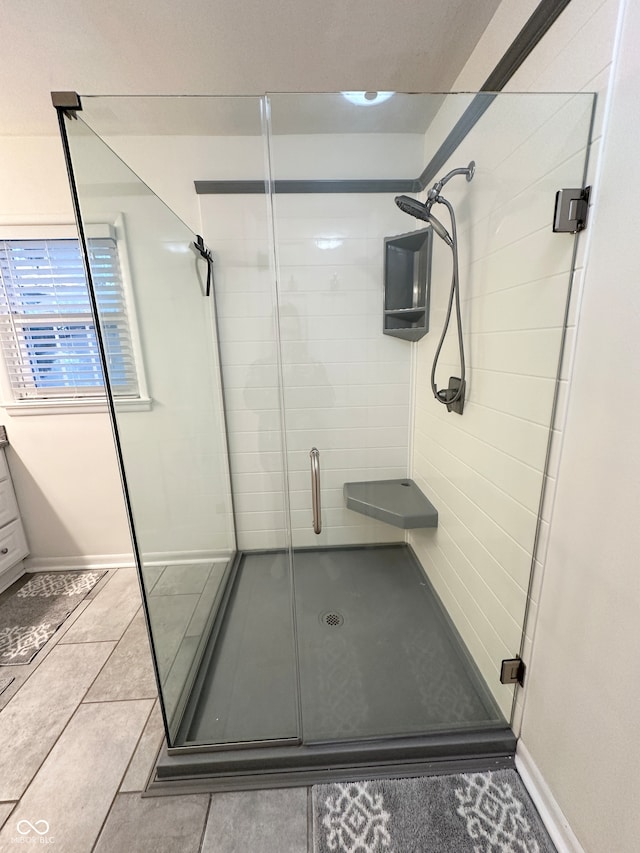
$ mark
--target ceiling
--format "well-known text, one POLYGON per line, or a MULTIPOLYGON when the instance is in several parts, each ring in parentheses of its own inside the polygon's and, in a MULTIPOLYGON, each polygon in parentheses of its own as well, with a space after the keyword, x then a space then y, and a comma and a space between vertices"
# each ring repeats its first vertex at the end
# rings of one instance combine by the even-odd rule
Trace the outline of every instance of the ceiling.
MULTIPOLYGON (((191 97, 159 96, 83 96, 82 101, 83 110, 80 116, 100 137, 162 135, 214 136, 259 136, 263 134, 261 100, 257 97, 195 96, 191 97)), ((273 134, 412 133, 424 134, 447 95, 386 93, 390 97, 383 101, 367 101, 363 104, 351 104, 343 95, 335 94, 278 94, 269 96, 270 129, 273 134)), ((469 95, 456 96, 466 103, 469 95)))
POLYGON ((363 90, 410 92, 448 92, 501 0, 301 0, 131 0, 54 0, 0 0, 0 135, 56 134, 57 130, 49 95, 51 90, 74 90, 84 94, 215 94, 258 95, 267 92, 333 92, 363 90))

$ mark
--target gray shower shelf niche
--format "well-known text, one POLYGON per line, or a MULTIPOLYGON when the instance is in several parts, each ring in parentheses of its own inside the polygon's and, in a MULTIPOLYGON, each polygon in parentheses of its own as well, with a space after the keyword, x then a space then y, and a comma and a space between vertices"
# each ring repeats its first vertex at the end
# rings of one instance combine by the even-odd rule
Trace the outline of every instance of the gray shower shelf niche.
POLYGON ((384 239, 385 248, 384 257, 384 310, 383 333, 411 341, 417 341, 427 333, 429 326, 429 307, 432 235, 432 228, 427 228, 384 239))
POLYGON ((345 483, 342 490, 347 508, 403 529, 438 527, 438 511, 411 478, 374 481, 345 483))

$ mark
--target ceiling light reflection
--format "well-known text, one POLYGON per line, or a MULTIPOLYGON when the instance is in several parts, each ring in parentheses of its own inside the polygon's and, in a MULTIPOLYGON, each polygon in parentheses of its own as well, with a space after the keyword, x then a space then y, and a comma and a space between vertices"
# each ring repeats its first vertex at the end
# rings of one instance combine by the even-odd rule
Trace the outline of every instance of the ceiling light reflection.
POLYGON ((368 106, 382 103, 390 99, 396 93, 392 91, 368 91, 364 92, 343 92, 341 93, 349 102, 359 106, 368 106))

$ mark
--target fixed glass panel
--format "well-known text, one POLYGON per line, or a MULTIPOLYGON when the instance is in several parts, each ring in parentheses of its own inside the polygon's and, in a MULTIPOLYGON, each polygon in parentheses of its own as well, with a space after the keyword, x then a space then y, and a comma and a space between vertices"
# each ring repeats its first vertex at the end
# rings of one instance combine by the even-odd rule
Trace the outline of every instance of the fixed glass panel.
MULTIPOLYGON (((270 143, 282 356, 304 741, 375 737, 492 725, 509 720, 515 688, 499 683, 500 663, 520 650, 572 271, 575 236, 552 233, 555 193, 562 187, 582 187, 593 102, 592 95, 401 95, 352 103, 340 94, 324 95, 270 95, 270 143), (436 200, 433 211, 445 229, 399 210, 393 197, 406 194, 425 203, 429 187, 451 170, 464 167, 475 160, 473 180, 457 175, 440 192, 453 206, 457 222, 460 300, 466 365, 466 393, 462 417, 437 401, 431 388, 431 369, 451 297, 452 250, 446 239, 453 229, 445 203, 436 200), (427 272, 418 272, 417 260, 406 255, 393 268, 406 273, 407 306, 396 304, 401 285, 385 300, 385 239, 403 248, 405 234, 432 231, 427 272), (438 510, 438 526, 422 526, 405 495, 412 491, 438 510), (321 529, 312 507, 313 486, 309 452, 319 450, 321 529), (455 125, 467 131, 451 150, 443 146, 455 125), (367 501, 346 501, 365 482, 367 501), (422 175, 436 154, 440 167, 422 175)), ((439 389, 462 375, 454 315, 435 373, 439 389)))
MULTIPOLYGON (((234 176, 265 180, 259 99, 84 98, 78 120, 66 122, 84 224, 105 221, 113 227, 127 284, 134 353, 146 382, 137 400, 112 395, 118 439, 139 560, 154 655, 172 745, 290 739, 298 736, 291 593, 285 514, 279 505, 279 537, 263 522, 267 542, 257 542, 252 502, 261 488, 275 504, 263 475, 277 477, 280 500, 283 495, 282 451, 273 437, 267 451, 249 424, 253 412, 261 412, 265 387, 277 388, 273 300, 267 225, 267 195, 260 193, 257 202, 223 209, 199 204, 193 180, 234 176), (261 336, 272 354, 262 355, 251 343, 258 302, 272 331, 261 336), (194 249, 198 231, 213 254, 212 294, 207 296, 207 264, 194 249), (239 548, 277 546, 271 558, 245 566, 239 548)), ((110 347, 109 317, 97 300, 112 391, 117 377, 110 347)))

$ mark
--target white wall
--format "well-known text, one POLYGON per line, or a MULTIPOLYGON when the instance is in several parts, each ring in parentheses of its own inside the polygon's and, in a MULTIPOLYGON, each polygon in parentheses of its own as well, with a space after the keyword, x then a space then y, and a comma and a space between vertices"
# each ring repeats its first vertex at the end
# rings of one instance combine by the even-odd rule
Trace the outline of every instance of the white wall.
POLYGON ((640 542, 634 520, 640 506, 638 496, 640 450, 634 401, 622 412, 608 402, 624 391, 640 366, 638 343, 638 264, 633 252, 635 237, 635 187, 640 176, 636 158, 640 136, 637 111, 639 17, 637 7, 628 2, 618 67, 613 82, 612 112, 603 145, 603 161, 598 183, 569 410, 549 542, 530 686, 523 724, 523 738, 586 851, 636 851, 640 818, 634 806, 640 793, 637 768, 640 755, 634 735, 640 698, 635 680, 628 678, 626 654, 635 657, 639 649, 637 556, 640 542), (570 679, 559 665, 559 649, 573 662, 570 679), (561 750, 572 760, 558 761, 561 750))
MULTIPOLYGON (((638 749, 635 736, 640 698, 629 664, 638 654, 638 536, 634 518, 639 508, 637 481, 640 461, 635 400, 627 392, 640 360, 637 331, 640 311, 637 294, 638 265, 634 255, 637 170, 636 157, 640 136, 637 112, 639 12, 635 5, 627 2, 618 65, 612 79, 610 121, 602 125, 614 50, 615 28, 624 3, 574 0, 511 82, 510 88, 533 90, 593 89, 601 94, 589 180, 597 179, 589 226, 581 240, 576 294, 581 301, 577 334, 573 331, 563 373, 572 383, 563 387, 554 436, 554 450, 544 512, 543 536, 539 548, 532 612, 528 627, 527 656, 530 660, 521 737, 581 844, 588 853, 630 853, 638 849, 638 749), (629 401, 623 409, 608 402, 621 396, 629 401)), ((482 53, 482 42, 474 60, 460 78, 465 86, 476 86, 492 65, 493 57, 482 53)), ((495 26, 491 42, 495 49, 502 28, 495 26)), ((504 27, 506 44, 513 34, 504 27)))
MULTIPOLYGON (((119 237, 127 237, 128 259, 149 390, 153 401, 151 411, 127 412, 121 418, 121 435, 141 550, 157 559, 228 551, 233 545, 224 445, 209 301, 199 296, 189 230, 144 188, 99 140, 87 135, 82 149, 73 125, 71 139, 85 218, 111 222, 124 213, 119 237), (174 375, 175 353, 189 366, 188 377, 174 375), (193 291, 179 288, 180 281, 192 281, 193 291)), ((107 408, 103 412, 17 416, 4 412, 11 443, 9 457, 27 532, 32 561, 59 559, 131 561, 131 546, 107 408)), ((3 164, 10 164, 5 185, 11 196, 1 198, 1 223, 34 225, 73 221, 60 141, 56 138, 3 139, 3 164)), ((134 162, 197 229, 199 214, 190 168, 194 168, 193 153, 201 139, 166 140, 120 139, 121 145, 128 140, 134 162), (168 140, 174 145, 168 161, 183 164, 167 178, 166 159, 160 169, 168 140), (146 146, 146 161, 135 154, 146 146)))
MULTIPOLYGON (((125 515, 108 413, 36 415, 15 418, 0 407, 0 418, 7 427, 10 443, 8 457, 32 558, 86 558, 91 555, 107 555, 111 559, 131 561, 131 545, 125 515)), ((0 142, 0 232, 2 225, 73 222, 73 217, 60 140, 54 137, 1 137, 0 142)))
POLYGON ((228 554, 235 547, 228 478, 222 402, 216 358, 216 343, 211 299, 203 295, 207 267, 192 252, 193 233, 96 136, 88 133, 78 121, 69 127, 70 144, 84 222, 111 222, 116 214, 120 219, 117 236, 127 255, 132 294, 131 307, 138 316, 132 333, 140 335, 141 365, 145 372, 151 406, 148 410, 128 411, 125 404, 116 403, 119 435, 139 548, 144 559, 177 559, 186 563, 195 558, 228 554))
MULTIPOLYGON (((418 344, 413 476, 440 512, 438 529, 413 532, 409 538, 506 717, 510 716, 513 688, 499 683, 500 661, 519 652, 547 447, 574 244, 573 235, 553 234, 549 226, 558 187, 581 185, 593 102, 590 96, 500 94, 441 171, 477 162, 473 182, 453 178, 443 193, 455 206, 458 221, 462 310, 467 369, 467 392, 463 417, 449 412, 435 400, 430 387, 431 367, 443 323, 451 279, 451 251, 439 240, 435 241, 430 334, 418 344)), ((448 99, 426 137, 427 161, 461 109, 457 99, 448 99)), ((454 318, 439 361, 436 382, 444 388, 450 375, 460 375, 454 318)), ((435 214, 448 224, 446 208, 438 206, 435 214)))

